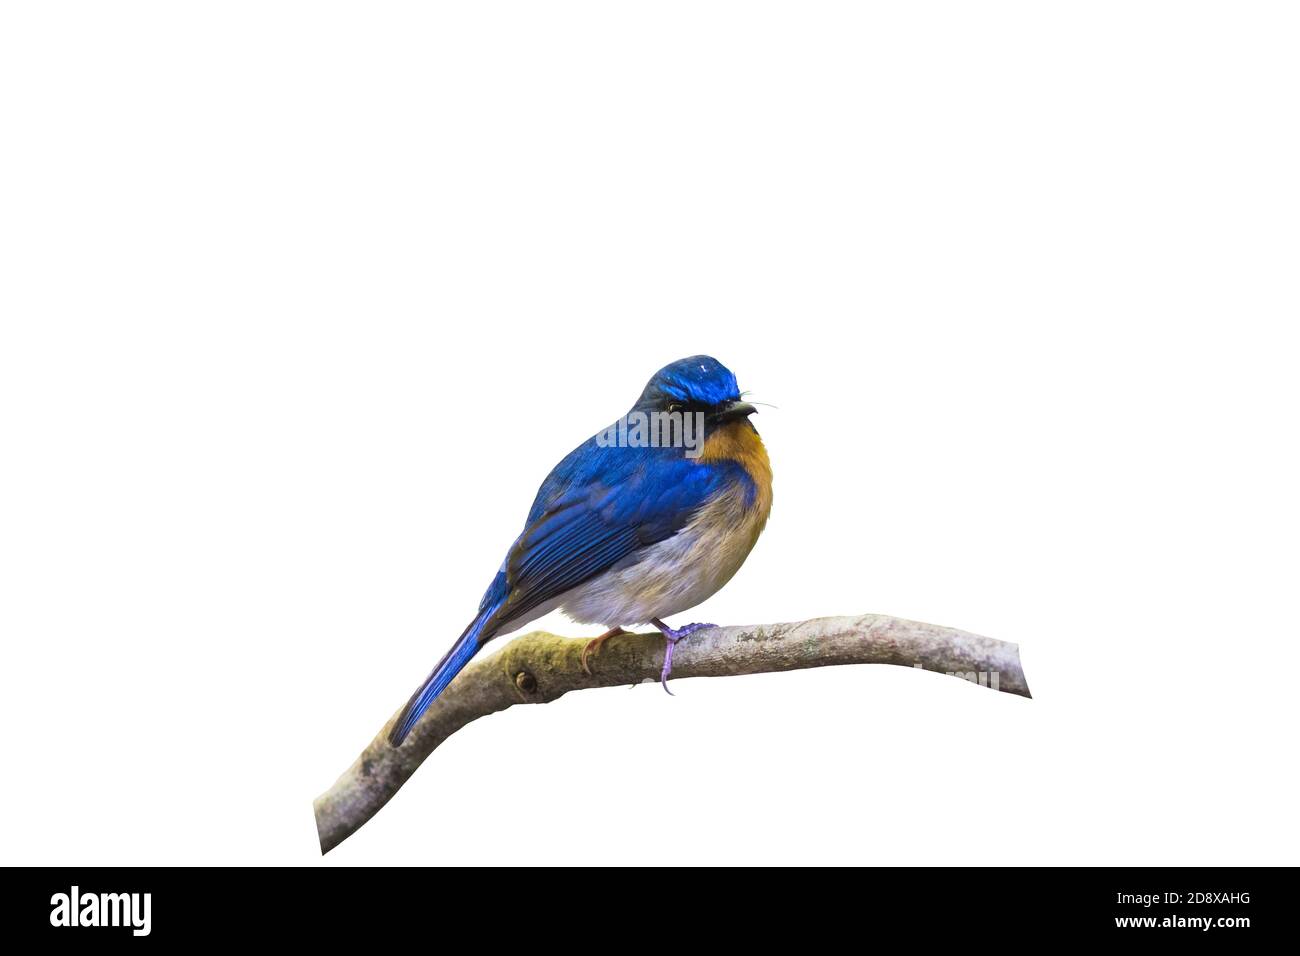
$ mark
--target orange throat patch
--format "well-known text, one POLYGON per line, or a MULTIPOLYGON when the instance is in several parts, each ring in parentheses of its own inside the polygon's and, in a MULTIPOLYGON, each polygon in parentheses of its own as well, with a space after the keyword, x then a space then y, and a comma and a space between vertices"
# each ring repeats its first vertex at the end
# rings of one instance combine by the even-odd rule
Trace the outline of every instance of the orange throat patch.
POLYGON ((756 495, 753 507, 765 516, 770 509, 772 497, 772 472, 766 448, 754 427, 747 421, 736 421, 713 430, 706 436, 699 461, 733 460, 743 468, 755 485, 756 495))

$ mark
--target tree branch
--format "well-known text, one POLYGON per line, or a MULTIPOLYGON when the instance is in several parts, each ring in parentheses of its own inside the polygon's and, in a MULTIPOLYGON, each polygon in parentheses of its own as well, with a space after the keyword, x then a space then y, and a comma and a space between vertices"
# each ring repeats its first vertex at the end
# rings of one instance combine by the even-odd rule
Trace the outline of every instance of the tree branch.
MULTIPOLYGON (((606 642, 590 659, 592 675, 584 673, 579 659, 588 639, 572 639, 538 631, 519 637, 494 654, 471 663, 429 709, 400 748, 392 749, 386 739, 392 718, 350 768, 313 803, 321 850, 327 853, 367 822, 402 786, 436 747, 471 721, 517 704, 548 703, 573 690, 657 681, 663 660, 664 640, 658 633, 621 635, 606 642)), ((672 679, 763 673, 842 664, 892 664, 957 675, 1007 693, 1030 697, 1016 645, 949 628, 880 615, 830 617, 789 624, 721 627, 699 631, 682 641, 675 650, 672 679)))

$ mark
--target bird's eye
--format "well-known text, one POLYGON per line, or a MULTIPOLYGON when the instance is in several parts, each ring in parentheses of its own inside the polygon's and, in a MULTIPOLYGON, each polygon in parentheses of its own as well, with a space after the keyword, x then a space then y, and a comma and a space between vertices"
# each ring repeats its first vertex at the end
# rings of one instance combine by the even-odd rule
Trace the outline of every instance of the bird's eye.
POLYGON ((678 403, 671 403, 667 406, 667 410, 670 414, 681 410, 682 405, 678 403))

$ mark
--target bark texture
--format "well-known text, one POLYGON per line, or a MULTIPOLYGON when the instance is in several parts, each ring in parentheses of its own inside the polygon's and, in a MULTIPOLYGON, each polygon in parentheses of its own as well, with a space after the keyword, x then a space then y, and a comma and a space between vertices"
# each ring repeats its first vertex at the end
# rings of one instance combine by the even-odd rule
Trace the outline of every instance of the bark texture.
MULTIPOLYGON (((664 638, 656 633, 620 635, 609 640, 590 659, 591 675, 583 671, 580 657, 588 640, 535 631, 515 639, 496 652, 470 663, 429 709, 400 748, 391 748, 385 739, 395 714, 347 771, 313 803, 322 854, 338 845, 378 812, 440 743, 475 719, 518 704, 548 703, 573 690, 657 681, 664 658, 664 638)), ((699 631, 682 640, 675 649, 672 679, 750 674, 844 664, 892 664, 951 674, 1011 694, 1030 697, 1016 645, 949 628, 880 615, 820 618, 798 623, 722 627, 699 631)))

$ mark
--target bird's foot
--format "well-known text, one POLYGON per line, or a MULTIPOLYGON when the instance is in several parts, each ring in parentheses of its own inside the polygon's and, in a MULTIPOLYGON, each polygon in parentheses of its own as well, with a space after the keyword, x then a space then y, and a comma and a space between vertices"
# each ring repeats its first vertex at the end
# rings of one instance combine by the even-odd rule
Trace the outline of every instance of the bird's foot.
POLYGON ((659 619, 652 619, 650 623, 660 630, 666 641, 665 659, 661 673, 661 684, 668 695, 673 695, 667 684, 667 680, 672 668, 672 659, 675 646, 678 641, 699 630, 716 627, 717 625, 709 623, 693 623, 677 629, 671 628, 659 619))
POLYGON ((603 643, 611 638, 625 633, 621 627, 616 626, 610 629, 600 636, 593 639, 584 647, 581 657, 582 670, 589 676, 594 676, 589 666, 588 658, 591 653, 598 652, 603 643))

